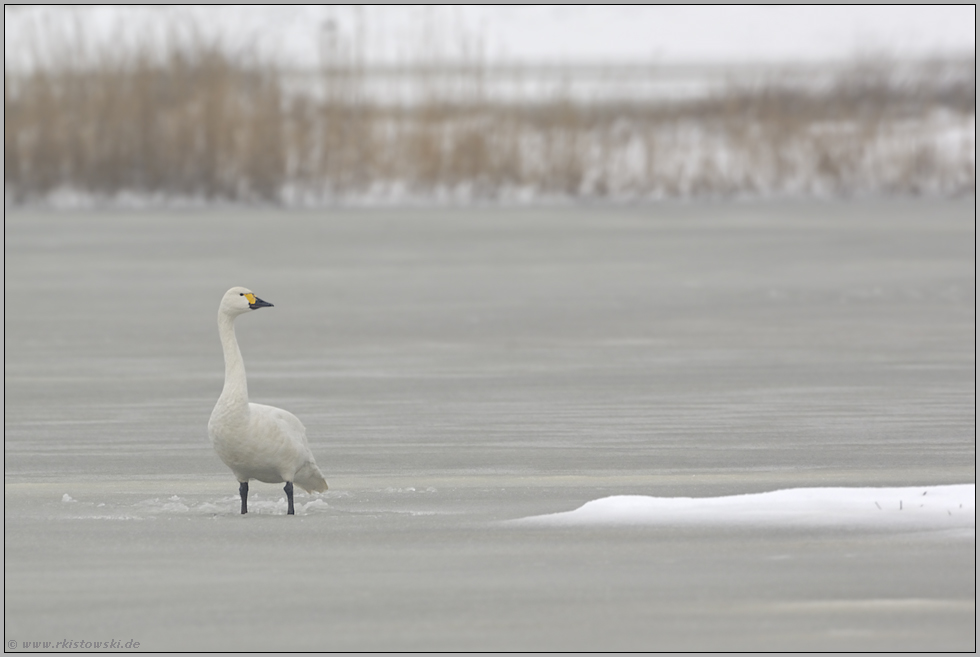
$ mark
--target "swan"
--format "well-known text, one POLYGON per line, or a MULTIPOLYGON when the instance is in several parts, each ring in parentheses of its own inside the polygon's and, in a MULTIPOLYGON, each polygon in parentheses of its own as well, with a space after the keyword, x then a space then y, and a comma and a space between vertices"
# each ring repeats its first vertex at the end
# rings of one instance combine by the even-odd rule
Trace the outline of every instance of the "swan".
POLYGON ((288 505, 287 515, 294 514, 293 483, 310 492, 327 491, 327 483, 317 465, 308 444, 305 428, 296 416, 280 408, 249 402, 245 368, 234 330, 234 321, 239 315, 274 305, 259 298, 246 287, 233 287, 224 294, 218 308, 218 327, 224 355, 225 369, 224 387, 209 420, 208 433, 215 451, 240 482, 241 514, 247 514, 248 481, 254 479, 267 483, 284 482, 288 505))

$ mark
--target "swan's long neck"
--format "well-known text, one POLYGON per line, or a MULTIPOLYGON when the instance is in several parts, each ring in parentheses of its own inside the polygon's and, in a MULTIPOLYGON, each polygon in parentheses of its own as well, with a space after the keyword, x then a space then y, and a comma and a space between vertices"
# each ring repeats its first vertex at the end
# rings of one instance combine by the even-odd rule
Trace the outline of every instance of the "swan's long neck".
POLYGON ((223 349, 225 365, 225 379, 220 401, 230 406, 242 405, 247 409, 248 402, 247 381, 244 363, 234 330, 234 318, 219 312, 218 320, 219 334, 223 349))

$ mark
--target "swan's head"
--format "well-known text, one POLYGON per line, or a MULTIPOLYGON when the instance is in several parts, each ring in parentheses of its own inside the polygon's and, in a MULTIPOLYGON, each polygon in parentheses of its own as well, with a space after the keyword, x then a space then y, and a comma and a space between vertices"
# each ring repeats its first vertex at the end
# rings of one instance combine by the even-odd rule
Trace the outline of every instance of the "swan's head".
POLYGON ((229 315, 233 317, 259 308, 268 307, 273 307, 273 304, 266 302, 259 298, 249 289, 242 287, 233 287, 224 294, 219 307, 219 312, 229 315))

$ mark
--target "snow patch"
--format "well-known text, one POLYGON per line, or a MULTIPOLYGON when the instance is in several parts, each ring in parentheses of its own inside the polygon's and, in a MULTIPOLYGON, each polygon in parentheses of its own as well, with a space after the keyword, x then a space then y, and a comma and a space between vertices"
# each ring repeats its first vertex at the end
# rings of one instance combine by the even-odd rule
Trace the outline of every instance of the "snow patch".
POLYGON ((796 488, 763 493, 707 498, 669 498, 634 495, 621 495, 594 500, 573 511, 536 516, 513 520, 508 524, 562 526, 605 525, 668 525, 707 526, 738 525, 789 526, 896 526, 914 528, 975 528, 975 484, 893 488, 796 488))

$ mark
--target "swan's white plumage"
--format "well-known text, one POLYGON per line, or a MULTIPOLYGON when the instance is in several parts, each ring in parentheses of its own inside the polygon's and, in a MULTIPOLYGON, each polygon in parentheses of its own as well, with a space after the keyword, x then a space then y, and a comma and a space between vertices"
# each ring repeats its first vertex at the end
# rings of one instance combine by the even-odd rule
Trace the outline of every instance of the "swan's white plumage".
POLYGON ((261 301, 248 288, 234 287, 226 292, 219 306, 218 323, 225 361, 225 384, 208 424, 209 435, 215 450, 224 463, 231 469, 241 483, 253 479, 268 483, 292 482, 309 492, 321 492, 327 490, 327 483, 316 464, 307 440, 305 428, 297 417, 281 408, 248 402, 247 381, 243 361, 234 330, 234 320, 240 315, 258 308, 271 305, 261 301))

